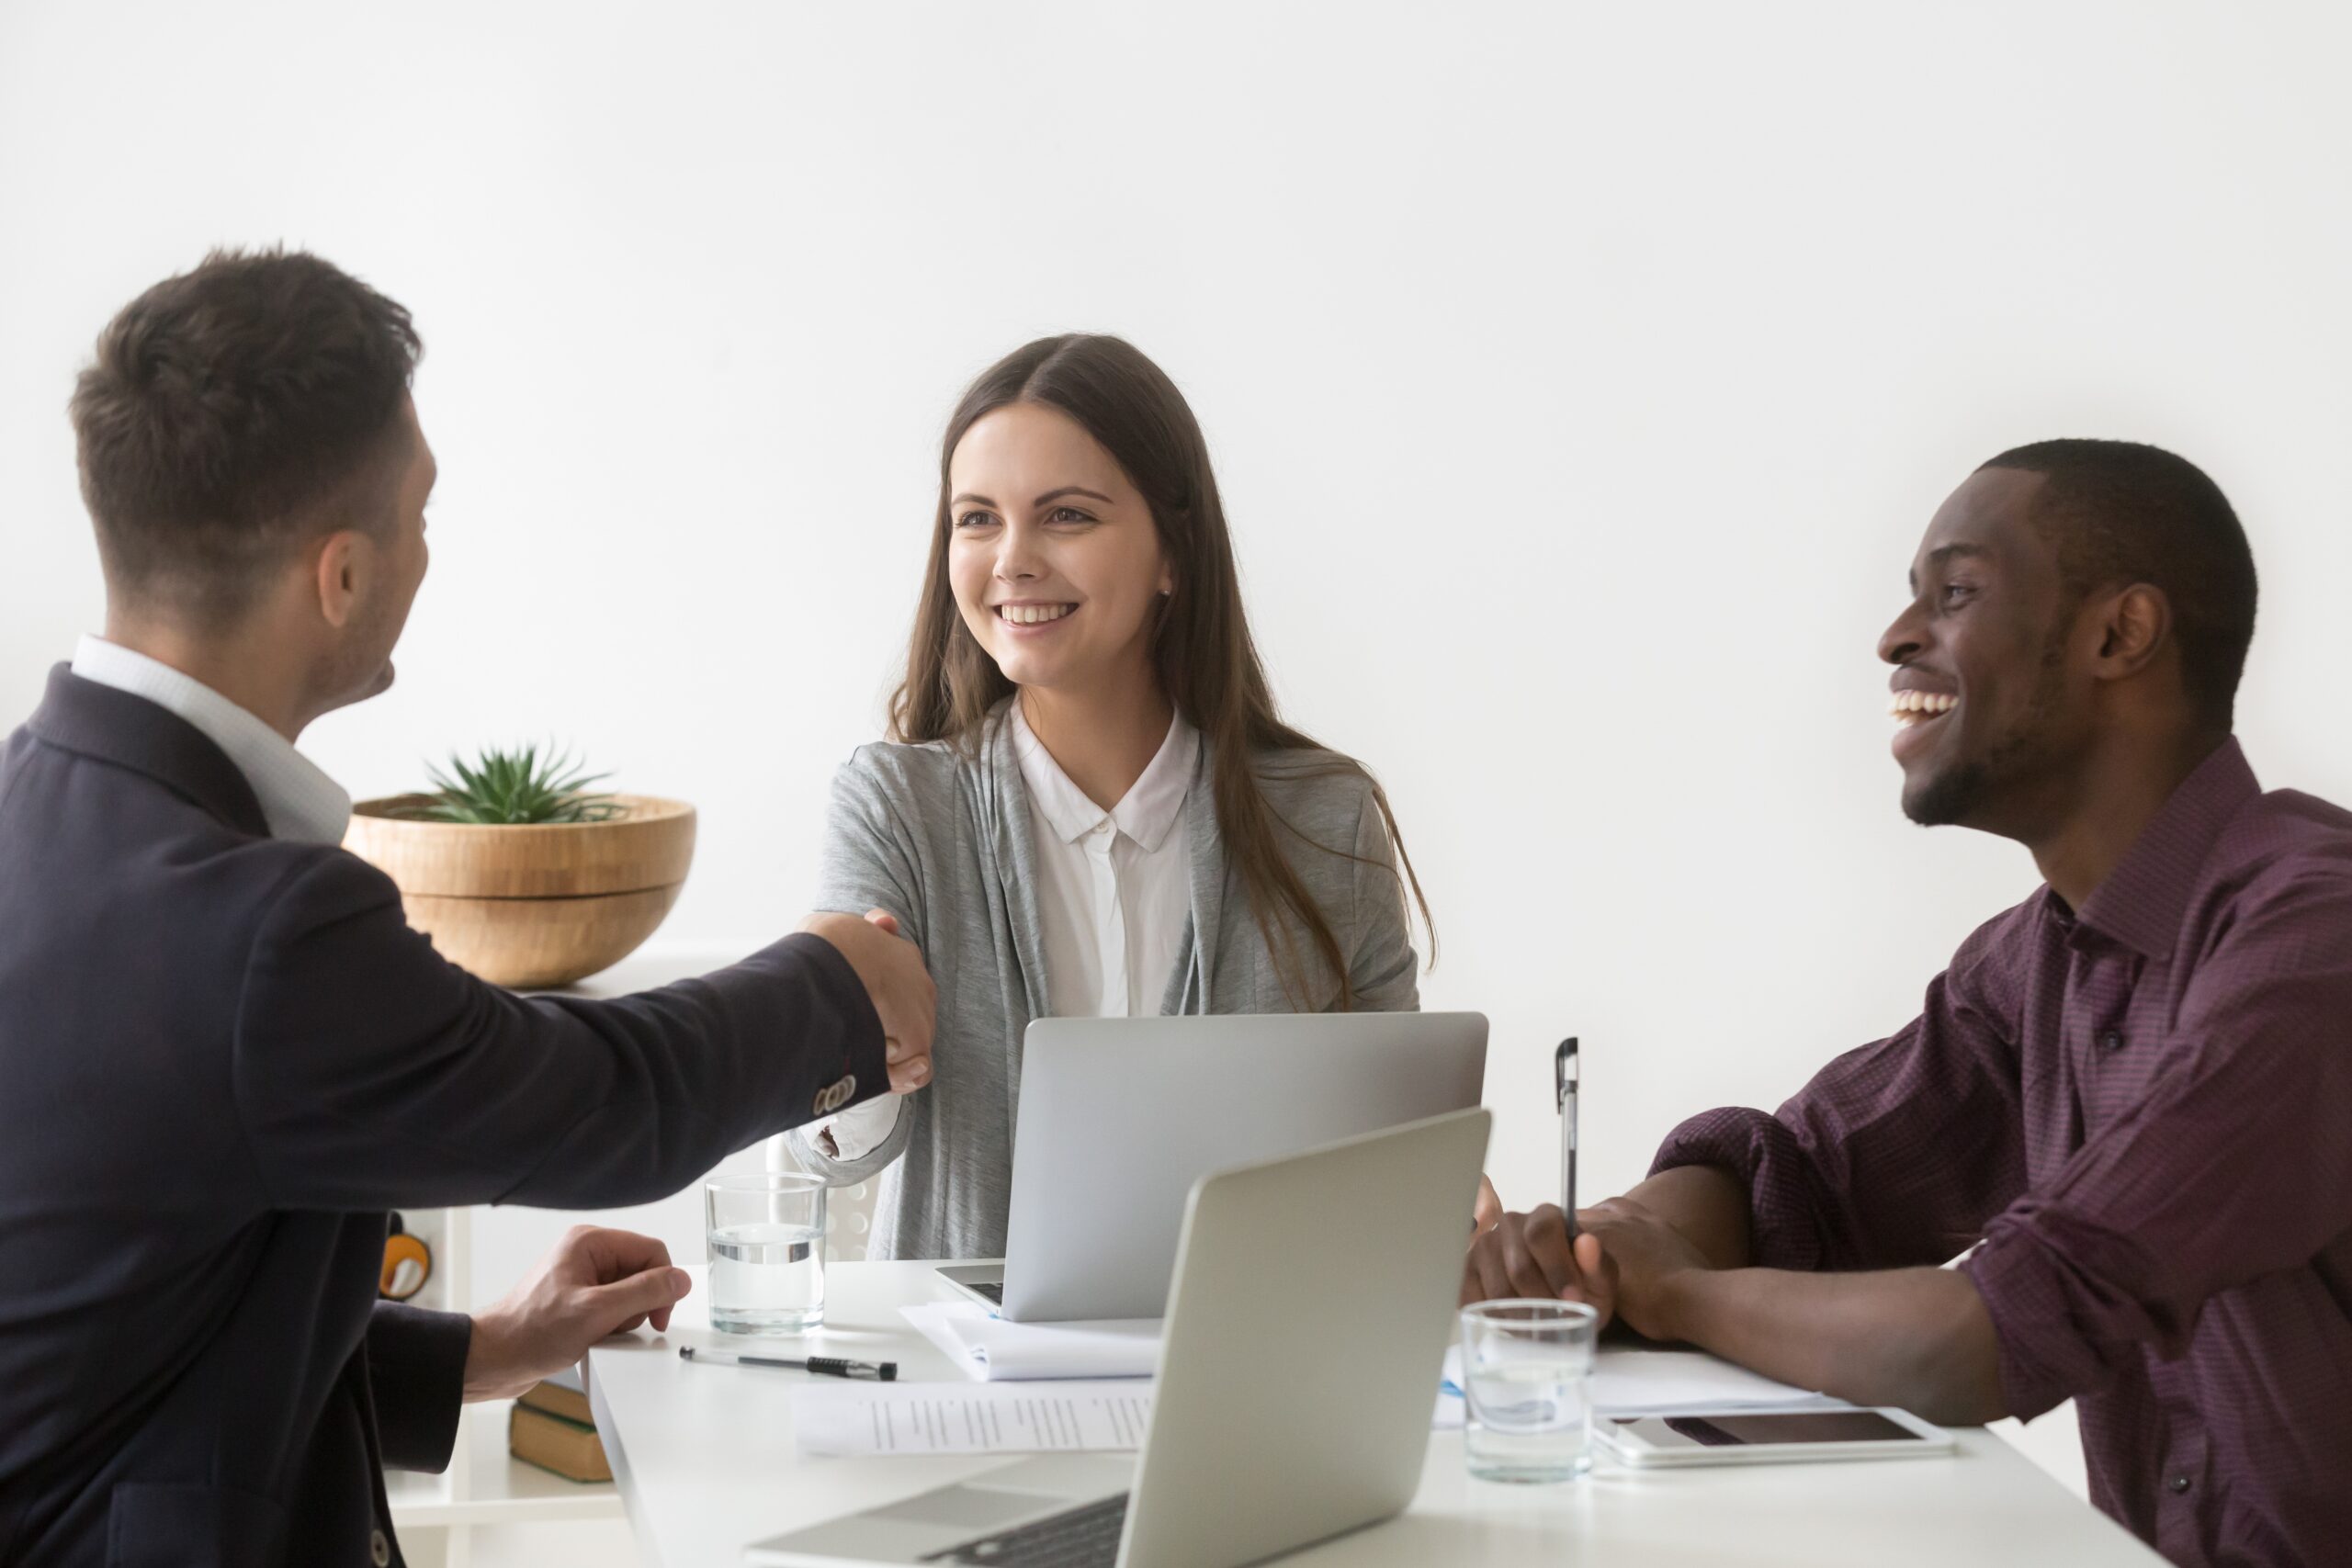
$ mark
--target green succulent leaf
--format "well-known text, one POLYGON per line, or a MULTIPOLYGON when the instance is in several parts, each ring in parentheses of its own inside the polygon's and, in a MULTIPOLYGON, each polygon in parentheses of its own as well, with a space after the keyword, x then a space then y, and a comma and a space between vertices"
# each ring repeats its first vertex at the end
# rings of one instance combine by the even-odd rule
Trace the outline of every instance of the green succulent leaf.
POLYGON ((434 788, 430 799, 401 813, 412 819, 477 825, 574 824, 605 821, 620 815, 623 809, 611 794, 590 789, 608 773, 590 773, 565 751, 532 743, 513 750, 487 748, 470 760, 459 754, 451 755, 447 771, 428 764, 427 772, 434 788))

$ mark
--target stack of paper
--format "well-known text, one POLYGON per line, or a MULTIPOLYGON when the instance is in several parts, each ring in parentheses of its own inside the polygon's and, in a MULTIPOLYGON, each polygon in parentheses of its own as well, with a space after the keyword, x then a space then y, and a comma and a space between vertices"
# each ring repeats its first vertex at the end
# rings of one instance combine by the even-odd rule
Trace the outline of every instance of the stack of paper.
POLYGON ((1067 1379, 1147 1378, 1156 1371, 1161 1336, 1161 1320, 1114 1320, 1043 1325, 1011 1323, 998 1317, 975 1302, 933 1302, 901 1308, 906 1318, 972 1379, 989 1382, 1067 1379))
POLYGON ((1610 1348, 1597 1356, 1592 1398, 1596 1412, 1620 1416, 1648 1415, 1699 1409, 1718 1410, 1809 1404, 1822 1401, 1826 1396, 1772 1380, 1702 1352, 1610 1348))
MULTIPOLYGON (((1690 1412, 1786 1407, 1792 1405, 1842 1407, 1844 1403, 1764 1377, 1702 1352, 1611 1348, 1602 1348, 1596 1357, 1592 1400, 1595 1416, 1620 1417, 1690 1412)), ((1460 1427, 1465 1416, 1459 1346, 1448 1348, 1436 1424, 1441 1427, 1460 1427)))
POLYGON ((1098 1382, 1066 1381, 1041 1387, 809 1382, 793 1387, 791 1394, 795 1440, 806 1451, 841 1455, 897 1455, 1129 1450, 1138 1449, 1150 1417, 1152 1385, 1126 1381, 1098 1382))

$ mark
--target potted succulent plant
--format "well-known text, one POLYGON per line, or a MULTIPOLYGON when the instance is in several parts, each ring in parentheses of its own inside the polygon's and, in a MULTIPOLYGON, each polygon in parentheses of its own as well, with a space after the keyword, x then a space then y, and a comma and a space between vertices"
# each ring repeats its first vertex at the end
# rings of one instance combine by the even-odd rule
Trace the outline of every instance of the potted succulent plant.
POLYGON ((562 752, 532 745, 512 750, 486 750, 470 761, 453 756, 447 772, 427 768, 434 790, 357 803, 345 846, 386 872, 400 888, 406 919, 447 957, 487 981, 517 988, 558 987, 608 967, 633 951, 656 930, 674 903, 691 863, 695 832, 695 810, 680 801, 595 790, 604 774, 589 774, 562 752))

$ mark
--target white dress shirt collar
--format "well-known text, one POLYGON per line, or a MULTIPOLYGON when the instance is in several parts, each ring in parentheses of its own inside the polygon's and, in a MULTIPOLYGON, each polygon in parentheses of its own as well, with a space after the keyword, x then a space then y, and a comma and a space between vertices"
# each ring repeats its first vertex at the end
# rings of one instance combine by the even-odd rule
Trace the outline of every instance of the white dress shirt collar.
POLYGON ((1198 733, 1179 715, 1175 716, 1159 750, 1120 802, 1107 813, 1088 797, 1061 768, 1029 727, 1017 698, 1011 704, 1015 753, 1024 784, 1057 838, 1075 844, 1106 819, 1145 850, 1156 853, 1180 819, 1193 782, 1198 750, 1198 733))
POLYGON ((255 795, 273 838, 329 845, 342 841, 350 816, 350 795, 264 721, 203 683, 152 658, 87 634, 80 639, 71 668, 75 676, 152 701, 190 724, 220 748, 243 775, 255 795))

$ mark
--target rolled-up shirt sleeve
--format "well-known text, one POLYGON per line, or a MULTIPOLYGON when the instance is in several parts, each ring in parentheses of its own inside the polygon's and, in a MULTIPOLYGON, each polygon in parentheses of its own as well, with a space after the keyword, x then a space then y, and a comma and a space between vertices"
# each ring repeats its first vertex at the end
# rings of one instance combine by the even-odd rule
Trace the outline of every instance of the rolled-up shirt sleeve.
POLYGON ((2145 1349, 2169 1360, 2185 1353, 2204 1304, 2217 1293, 2308 1261, 2352 1225, 2352 877, 2307 878, 2258 900, 2200 962, 2187 991, 2156 1080, 2131 1109, 2086 1141, 2053 1179, 2011 1204, 1987 1225, 1985 1245, 1963 1265, 1983 1296, 1998 1335, 2004 1391, 2013 1414, 2031 1417, 2143 1362, 2145 1349))
POLYGON ((1897 1034, 1838 1057, 1773 1115, 1741 1107, 1709 1111, 1680 1124, 1661 1145, 1651 1171, 1699 1164, 1724 1168, 1749 1192, 1753 1262, 1762 1266, 1807 1271, 1945 1263, 1976 1240, 1986 1219, 2015 1199, 2024 1187, 2018 1037, 2020 1001, 2014 973, 2005 960, 2039 910, 2030 900, 1979 928, 1928 987, 1922 1013, 1897 1034))

